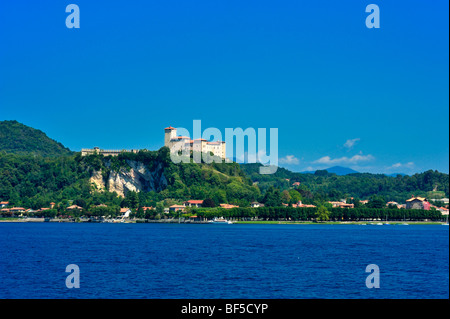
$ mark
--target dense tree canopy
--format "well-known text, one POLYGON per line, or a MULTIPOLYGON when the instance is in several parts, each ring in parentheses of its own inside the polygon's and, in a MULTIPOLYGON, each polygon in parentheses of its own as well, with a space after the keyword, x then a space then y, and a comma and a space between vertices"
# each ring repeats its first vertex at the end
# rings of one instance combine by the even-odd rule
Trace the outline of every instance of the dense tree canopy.
POLYGON ((280 167, 274 175, 259 175, 260 164, 214 163, 209 164, 185 163, 175 164, 171 161, 169 148, 164 147, 157 151, 141 151, 137 153, 122 153, 116 157, 99 155, 91 155, 82 157, 80 153, 74 153, 59 143, 49 138, 42 132, 14 121, 2 121, 0 125, 0 201, 9 201, 11 206, 20 206, 37 210, 44 207, 49 207, 51 202, 56 202, 55 208, 42 214, 51 214, 64 211, 69 205, 76 205, 83 211, 96 215, 105 214, 117 214, 120 207, 130 207, 142 216, 161 216, 164 208, 191 199, 205 200, 205 206, 215 207, 222 203, 238 205, 243 209, 250 206, 250 202, 257 201, 264 203, 267 209, 297 203, 311 204, 321 207, 320 216, 325 218, 325 210, 330 212, 330 219, 334 215, 328 202, 344 199, 362 209, 361 199, 370 199, 365 208, 384 209, 387 201, 403 202, 412 195, 430 198, 449 197, 449 175, 431 170, 410 176, 400 176, 392 177, 381 174, 366 174, 357 173, 341 176, 323 170, 310 174, 294 173, 280 167), (161 173, 167 182, 155 188, 144 187, 140 192, 127 191, 123 198, 114 193, 93 188, 90 181, 94 172, 101 172, 104 182, 111 173, 130 169, 130 161, 144 165, 149 171, 161 173), (157 212, 153 213, 141 208, 141 207, 157 207, 157 212))
POLYGON ((259 174, 259 168, 260 164, 242 164, 241 166, 253 182, 258 184, 260 189, 263 193, 272 186, 281 190, 292 189, 295 182, 300 182, 300 187, 295 186, 301 194, 303 199, 316 199, 320 198, 328 200, 338 200, 351 197, 362 199, 369 199, 374 195, 382 196, 385 201, 395 201, 403 204, 411 195, 428 197, 442 196, 449 197, 449 175, 431 170, 409 176, 398 175, 393 177, 381 174, 358 173, 340 176, 322 170, 315 174, 304 174, 291 172, 283 168, 279 168, 275 174, 269 175, 263 175, 259 174))
POLYGON ((32 128, 15 121, 0 121, 0 153, 31 154, 45 156, 56 156, 67 155, 72 153, 69 149, 63 146, 62 144, 51 139, 42 131, 32 128))

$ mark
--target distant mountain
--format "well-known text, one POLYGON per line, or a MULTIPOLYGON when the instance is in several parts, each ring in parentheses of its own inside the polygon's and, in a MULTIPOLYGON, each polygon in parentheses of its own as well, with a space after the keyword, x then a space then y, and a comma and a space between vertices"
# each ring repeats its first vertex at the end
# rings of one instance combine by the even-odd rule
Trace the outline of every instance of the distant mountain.
MULTIPOLYGON (((356 173, 360 173, 350 168, 343 167, 339 166, 335 166, 322 170, 325 171, 325 170, 329 173, 333 173, 337 175, 346 175, 356 173)), ((316 171, 303 171, 302 174, 315 174, 316 171)))
POLYGON ((316 172, 314 171, 303 171, 298 173, 302 174, 313 174, 316 172))
POLYGON ((343 167, 339 166, 335 166, 325 169, 330 173, 334 173, 338 175, 345 175, 357 173, 360 173, 350 168, 343 167))
POLYGON ((16 121, 0 121, 0 152, 19 154, 31 154, 40 155, 45 157, 67 155, 72 153, 69 149, 65 147, 60 143, 48 137, 44 132, 27 126, 16 121))

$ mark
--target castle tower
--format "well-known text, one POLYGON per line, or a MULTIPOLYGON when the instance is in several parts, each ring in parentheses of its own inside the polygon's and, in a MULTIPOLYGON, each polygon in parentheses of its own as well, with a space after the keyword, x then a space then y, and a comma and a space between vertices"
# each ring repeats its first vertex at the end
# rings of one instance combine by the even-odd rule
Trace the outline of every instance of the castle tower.
POLYGON ((170 148, 171 146, 170 140, 176 137, 177 129, 170 126, 166 128, 165 129, 165 135, 164 146, 166 146, 170 148))

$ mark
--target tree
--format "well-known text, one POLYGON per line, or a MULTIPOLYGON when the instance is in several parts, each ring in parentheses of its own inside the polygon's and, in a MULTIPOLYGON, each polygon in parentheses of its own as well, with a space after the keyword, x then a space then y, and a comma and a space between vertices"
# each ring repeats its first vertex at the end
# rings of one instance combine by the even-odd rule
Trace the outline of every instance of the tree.
POLYGON ((158 202, 156 205, 156 213, 161 215, 161 217, 164 212, 164 204, 162 202, 158 202))
POLYGON ((214 201, 215 200, 210 199, 212 198, 208 198, 204 200, 202 206, 203 207, 208 207, 212 208, 217 206, 216 205, 214 201))
POLYGON ((284 190, 281 194, 281 198, 283 203, 289 203, 291 202, 291 198, 290 194, 288 190, 284 190))
POLYGON ((354 204, 354 208, 358 208, 362 206, 362 205, 359 199, 358 198, 354 198, 354 199, 349 198, 348 200, 347 198, 347 203, 352 204, 354 204))
POLYGON ((135 209, 139 206, 139 198, 137 193, 133 191, 129 191, 126 195, 125 201, 128 207, 135 209))
POLYGON ((302 200, 302 198, 299 192, 293 189, 292 189, 288 191, 290 192, 289 193, 291 197, 291 201, 292 203, 296 203, 302 200))
POLYGON ((145 213, 142 207, 140 206, 137 211, 136 213, 136 217, 138 218, 142 218, 145 217, 145 213))
POLYGON ((281 195, 279 190, 272 187, 270 187, 267 191, 264 197, 263 202, 267 207, 277 207, 282 206, 282 204, 281 195))
POLYGON ((316 214, 316 219, 319 221, 328 221, 329 219, 329 212, 326 208, 325 206, 320 206, 317 211, 316 214))
POLYGON ((368 204, 367 202, 367 207, 372 208, 385 208, 386 203, 383 197, 377 195, 373 195, 369 200, 368 204))
POLYGON ((83 208, 86 208, 87 207, 86 202, 84 199, 78 198, 74 201, 74 204, 83 208))

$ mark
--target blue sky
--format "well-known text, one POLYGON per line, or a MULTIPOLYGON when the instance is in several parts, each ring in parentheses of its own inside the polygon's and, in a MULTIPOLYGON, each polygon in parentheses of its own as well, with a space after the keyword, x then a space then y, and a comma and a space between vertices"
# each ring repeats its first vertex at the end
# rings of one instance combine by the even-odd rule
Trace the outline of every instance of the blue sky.
POLYGON ((449 149, 449 66, 448 1, 266 1, 207 0, 173 1, 98 1, 72 0, 70 1, 1 1, 0 9, 0 120, 15 120, 42 130, 71 149, 98 146, 108 149, 136 148, 159 149, 163 144, 163 129, 169 125, 192 130, 193 120, 202 120, 202 128, 215 127, 225 133, 225 128, 278 128, 280 165, 296 171, 324 168, 337 165, 350 167, 362 172, 385 173, 411 173, 434 169, 448 173, 449 149), (367 29, 365 8, 370 2, 380 6, 380 29, 367 29), (65 7, 72 2, 80 7, 80 29, 67 29, 65 7))

